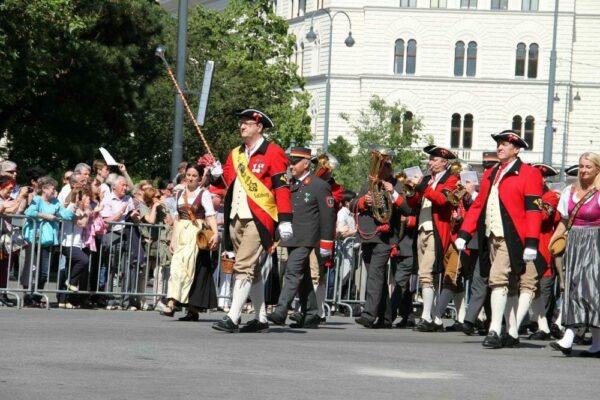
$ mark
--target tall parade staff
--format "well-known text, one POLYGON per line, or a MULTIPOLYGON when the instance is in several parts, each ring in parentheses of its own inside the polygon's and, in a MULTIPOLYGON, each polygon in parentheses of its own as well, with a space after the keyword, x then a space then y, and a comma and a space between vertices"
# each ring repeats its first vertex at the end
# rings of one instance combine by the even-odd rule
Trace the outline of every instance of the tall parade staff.
POLYGON ((238 332, 242 308, 250 294, 256 314, 256 319, 249 322, 241 331, 254 332, 263 330, 267 320, 266 310, 259 258, 263 251, 270 251, 273 245, 276 225, 282 240, 290 240, 293 234, 290 190, 286 174, 288 163, 285 153, 280 147, 264 139, 263 135, 264 129, 274 128, 273 122, 264 112, 254 109, 246 109, 238 114, 240 133, 243 144, 231 151, 222 169, 217 161, 211 170, 214 179, 222 174, 228 188, 225 200, 224 240, 226 248, 235 250, 234 277, 235 281, 229 313, 220 321, 212 325, 214 329, 227 332, 238 332))
MULTIPOLYGON (((527 312, 536 289, 537 274, 536 267, 543 267, 544 261, 538 250, 542 217, 541 213, 542 177, 539 170, 522 162, 517 156, 522 148, 528 148, 528 144, 515 131, 507 130, 491 136, 496 141, 499 165, 485 172, 482 179, 479 195, 467 213, 455 244, 458 251, 462 251, 477 229, 481 248, 486 240, 489 251, 489 285, 491 289, 491 304, 492 312, 489 332, 481 345, 490 348, 514 347, 519 345, 518 333, 519 317, 527 312), (505 317, 507 328, 507 336, 500 338, 503 315, 505 317), (521 294, 520 298, 516 297, 520 289, 521 294)), ((480 258, 481 273, 486 274, 487 264, 480 258)))
POLYGON ((351 203, 351 208, 357 215, 357 223, 363 258, 367 271, 366 300, 362 313, 354 322, 369 328, 377 327, 392 328, 392 313, 388 291, 387 266, 390 256, 397 253, 398 236, 400 225, 400 213, 399 208, 405 200, 400 194, 402 186, 393 175, 392 160, 395 154, 391 149, 379 148, 372 151, 371 167, 369 173, 369 182, 362 190, 357 199, 351 203))
MULTIPOLYGON (((549 244, 555 229, 561 219, 560 214, 557 209, 559 202, 559 195, 553 191, 544 182, 542 198, 542 221, 538 251, 542 256, 545 263, 545 268, 540 277, 534 299, 531 304, 532 316, 532 322, 537 322, 539 329, 528 338, 534 340, 549 340, 552 338, 546 315, 549 310, 554 297, 554 287, 556 279, 556 275, 553 265, 553 258, 549 250, 549 244)), ((541 163, 531 164, 541 172, 543 179, 558 175, 558 171, 549 165, 541 163)))
POLYGON ((286 247, 288 251, 288 257, 283 286, 276 309, 267 316, 268 320, 278 325, 284 325, 287 317, 287 311, 295 296, 299 291, 304 313, 296 325, 289 325, 294 327, 317 328, 321 319, 311 277, 310 256, 313 251, 318 251, 318 263, 323 264, 331 257, 333 249, 335 229, 335 206, 330 184, 310 173, 310 167, 311 149, 302 147, 293 147, 290 152, 290 167, 293 178, 291 185, 291 194, 293 213, 293 219, 292 224, 295 235, 290 239, 282 240, 281 246, 286 247))
POLYGON ((458 180, 457 176, 450 173, 449 167, 449 160, 456 159, 456 155, 449 150, 438 146, 429 145, 422 150, 429 155, 429 169, 431 174, 422 178, 414 178, 410 181, 415 187, 414 195, 406 198, 411 208, 420 209, 418 216, 417 229, 417 259, 419 282, 422 289, 423 307, 421 320, 415 329, 422 332, 429 332, 443 330, 443 324, 435 324, 432 318, 432 310, 435 296, 434 283, 434 275, 437 276, 444 271, 444 256, 450 244, 453 206, 444 194, 445 191, 455 191, 458 180))

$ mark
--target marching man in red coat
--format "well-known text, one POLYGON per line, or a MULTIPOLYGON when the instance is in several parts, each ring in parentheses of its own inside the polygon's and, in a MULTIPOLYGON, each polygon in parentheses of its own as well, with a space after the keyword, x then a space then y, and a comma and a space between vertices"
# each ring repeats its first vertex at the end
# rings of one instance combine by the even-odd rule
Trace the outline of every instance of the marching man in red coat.
MULTIPOLYGON (((546 316, 552 300, 556 276, 553 266, 553 259, 548 248, 555 229, 561 218, 560 214, 557 209, 559 202, 559 195, 544 184, 542 198, 542 223, 540 235, 540 241, 538 249, 544 260, 544 269, 538 284, 538 289, 535 297, 531 304, 532 316, 532 321, 538 323, 538 330, 529 337, 529 339, 536 340, 551 340, 550 330, 546 316)), ((541 163, 536 163, 531 166, 539 169, 544 179, 558 175, 558 171, 552 166, 541 163)))
POLYGON ((235 282, 230 310, 227 316, 213 325, 214 329, 227 332, 238 332, 242 308, 250 294, 257 318, 249 322, 241 331, 246 332, 255 332, 268 330, 268 325, 259 257, 264 250, 269 251, 273 244, 276 224, 283 241, 292 238, 292 212, 289 183, 286 174, 288 166, 288 161, 284 151, 278 146, 263 139, 263 130, 274 126, 270 118, 263 112, 253 109, 247 109, 238 114, 240 131, 243 144, 231 151, 224 166, 216 162, 210 170, 214 178, 222 175, 228 188, 225 200, 224 242, 227 249, 233 248, 235 252, 234 276, 235 282))
POLYGON ((416 188, 414 195, 407 198, 408 205, 412 208, 420 209, 417 225, 417 254, 419 282, 422 288, 423 308, 421 320, 416 329, 422 332, 429 332, 443 330, 443 324, 435 324, 432 318, 432 309, 434 301, 434 276, 444 271, 443 259, 451 240, 451 228, 453 207, 442 192, 447 191, 455 191, 458 180, 457 176, 452 175, 448 167, 449 161, 457 156, 449 150, 438 146, 430 145, 422 150, 429 155, 429 168, 431 175, 426 176, 422 179, 414 179, 410 181, 416 188))
MULTIPOLYGON (((515 347, 519 345, 518 331, 519 319, 526 314, 535 293, 538 273, 536 268, 544 265, 543 257, 538 253, 542 216, 541 212, 542 178, 539 170, 522 162, 517 156, 522 148, 528 148, 528 144, 514 131, 507 130, 491 136, 497 143, 498 165, 486 171, 482 177, 479 195, 467 213, 455 243, 457 250, 462 251, 477 229, 480 243, 479 249, 489 248, 489 260, 480 259, 482 276, 489 267, 489 285, 491 289, 491 304, 492 312, 489 332, 481 345, 488 348, 515 347), (501 326, 504 315, 507 328, 507 335, 500 339, 501 326)), ((480 250, 480 255, 487 253, 480 250)))

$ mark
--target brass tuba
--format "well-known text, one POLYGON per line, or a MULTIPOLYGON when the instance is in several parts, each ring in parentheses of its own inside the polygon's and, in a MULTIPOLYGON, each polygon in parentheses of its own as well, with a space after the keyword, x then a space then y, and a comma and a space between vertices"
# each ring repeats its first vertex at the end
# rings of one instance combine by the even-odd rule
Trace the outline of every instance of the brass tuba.
MULTIPOLYGON (((462 199, 466 193, 466 188, 459 182, 455 190, 446 190, 442 191, 442 193, 453 207, 457 207, 462 199)), ((456 161, 451 164, 450 169, 450 174, 460 177, 460 173, 464 170, 470 170, 470 165, 456 161)))
POLYGON ((317 177, 321 177, 331 172, 339 167, 339 161, 332 154, 328 153, 321 153, 315 157, 311 160, 315 165, 314 173, 317 177))
POLYGON ((379 173, 386 158, 392 155, 390 150, 380 147, 371 148, 371 157, 369 169, 369 185, 368 192, 372 198, 372 202, 371 209, 373 217, 379 222, 383 224, 388 223, 392 214, 392 197, 390 193, 382 189, 382 183, 379 177, 379 173))

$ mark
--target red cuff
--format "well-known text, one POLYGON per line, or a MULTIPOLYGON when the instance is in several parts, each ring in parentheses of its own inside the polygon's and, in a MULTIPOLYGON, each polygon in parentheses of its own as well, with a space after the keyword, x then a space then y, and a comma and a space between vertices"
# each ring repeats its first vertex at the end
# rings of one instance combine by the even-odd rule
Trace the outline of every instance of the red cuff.
POLYGON ((409 216, 407 220, 406 227, 408 228, 412 228, 416 227, 416 220, 417 222, 416 216, 409 216))
POLYGON ((320 248, 323 249, 331 251, 333 251, 334 245, 334 241, 322 240, 320 242, 320 248))
POLYGON ((403 204, 404 200, 403 196, 402 195, 398 195, 398 197, 394 203, 394 206, 399 207, 403 204))
POLYGON ((365 199, 363 195, 358 201, 358 210, 361 211, 366 211, 365 199))

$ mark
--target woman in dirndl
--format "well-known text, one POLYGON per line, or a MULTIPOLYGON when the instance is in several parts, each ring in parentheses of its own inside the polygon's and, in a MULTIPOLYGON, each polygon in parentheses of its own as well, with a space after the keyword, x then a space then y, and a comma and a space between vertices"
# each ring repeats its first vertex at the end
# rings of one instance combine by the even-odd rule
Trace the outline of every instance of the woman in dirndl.
POLYGON ((562 339, 549 344, 553 349, 561 351, 567 355, 571 353, 573 342, 577 327, 589 327, 592 333, 592 346, 579 354, 583 357, 593 357, 600 358, 600 155, 590 152, 582 153, 579 162, 578 178, 575 183, 566 187, 562 192, 558 208, 562 218, 552 238, 558 237, 565 232, 568 219, 578 202, 591 192, 590 198, 585 201, 575 216, 571 229, 568 233, 563 261, 565 270, 565 286, 562 310, 563 325, 567 328, 562 339))
POLYGON ((207 224, 212 230, 213 234, 209 241, 211 250, 217 249, 219 239, 214 209, 210 193, 201 183, 205 170, 203 166, 190 163, 186 165, 185 176, 185 189, 176 196, 178 215, 174 218, 173 231, 170 248, 173 254, 171 263, 167 294, 168 304, 160 314, 172 317, 178 305, 188 305, 188 314, 179 320, 184 321, 197 321, 199 311, 217 307, 216 291, 211 272, 210 252, 198 249, 196 241, 197 234, 203 225, 207 224))

